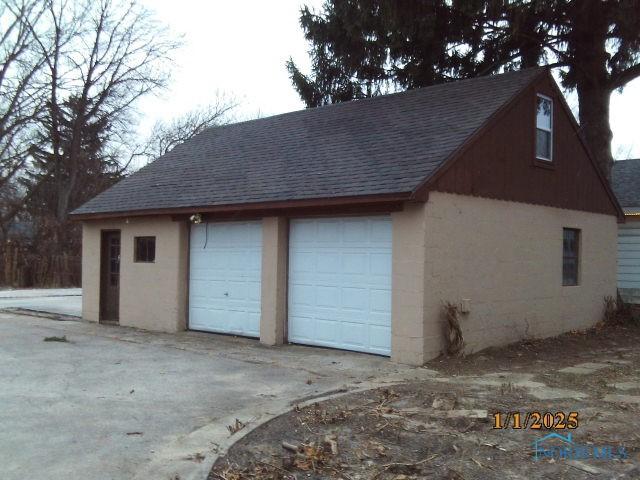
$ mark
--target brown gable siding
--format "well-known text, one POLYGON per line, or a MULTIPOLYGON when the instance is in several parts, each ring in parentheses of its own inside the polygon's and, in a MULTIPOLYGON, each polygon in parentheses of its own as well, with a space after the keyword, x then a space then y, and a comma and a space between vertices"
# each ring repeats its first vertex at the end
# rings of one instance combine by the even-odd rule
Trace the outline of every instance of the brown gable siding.
POLYGON ((556 86, 550 75, 544 75, 520 96, 469 144, 460 155, 444 168, 440 175, 436 174, 429 189, 445 192, 544 205, 569 209, 616 215, 620 212, 609 191, 579 138, 570 115, 561 98, 562 94, 556 86), (537 93, 553 98, 553 164, 545 165, 535 159, 535 106, 537 93))

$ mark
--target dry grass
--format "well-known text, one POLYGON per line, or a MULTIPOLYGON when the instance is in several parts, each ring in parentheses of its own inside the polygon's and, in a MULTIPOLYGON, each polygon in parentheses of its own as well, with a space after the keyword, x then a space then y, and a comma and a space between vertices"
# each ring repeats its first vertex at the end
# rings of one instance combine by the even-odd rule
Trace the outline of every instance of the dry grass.
POLYGON ((443 308, 443 313, 446 320, 446 348, 448 355, 456 357, 463 355, 465 345, 459 318, 460 309, 457 305, 450 302, 445 302, 443 308))

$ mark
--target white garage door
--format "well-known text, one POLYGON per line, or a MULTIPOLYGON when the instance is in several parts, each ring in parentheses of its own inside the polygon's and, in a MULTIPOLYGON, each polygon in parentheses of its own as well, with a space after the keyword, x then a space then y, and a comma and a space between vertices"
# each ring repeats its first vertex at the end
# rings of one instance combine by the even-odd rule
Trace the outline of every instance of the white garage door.
POLYGON ((246 336, 259 336, 259 324, 260 318, 262 229, 261 222, 229 222, 192 225, 190 243, 189 300, 189 329, 236 334, 246 336))
POLYGON ((640 289, 640 222, 627 222, 629 223, 619 225, 618 238, 618 287, 625 289, 640 289))
POLYGON ((291 342, 390 355, 391 323, 391 255, 392 251, 391 220, 389 216, 360 217, 292 220, 290 228, 289 286, 289 325, 288 337, 291 342))

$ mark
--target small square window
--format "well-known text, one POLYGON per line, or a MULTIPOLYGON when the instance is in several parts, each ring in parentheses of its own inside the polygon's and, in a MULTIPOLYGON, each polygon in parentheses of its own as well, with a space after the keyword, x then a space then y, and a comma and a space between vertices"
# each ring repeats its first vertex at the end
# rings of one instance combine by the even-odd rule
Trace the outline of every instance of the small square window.
POLYGON ((580 251, 580 229, 563 228, 563 286, 574 286, 578 285, 579 275, 580 251))
POLYGON ((134 237, 134 256, 135 262, 151 263, 155 261, 155 244, 156 238, 153 236, 146 236, 144 237, 134 237))
POLYGON ((552 161, 553 148, 552 141, 553 137, 552 133, 553 123, 553 104, 550 98, 539 95, 537 97, 536 120, 536 158, 548 162, 552 161))

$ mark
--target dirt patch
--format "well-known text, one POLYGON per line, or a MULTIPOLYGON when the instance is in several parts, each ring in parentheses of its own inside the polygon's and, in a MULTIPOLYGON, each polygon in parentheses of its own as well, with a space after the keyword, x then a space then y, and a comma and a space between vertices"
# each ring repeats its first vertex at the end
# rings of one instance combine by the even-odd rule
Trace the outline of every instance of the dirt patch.
POLYGON ((252 432, 233 446, 226 456, 217 460, 208 479, 361 479, 400 480, 424 478, 443 479, 506 479, 556 478, 571 479, 616 478, 640 478, 640 395, 640 329, 635 326, 618 326, 584 334, 570 334, 547 340, 522 343, 501 349, 491 349, 463 359, 433 361, 427 367, 439 370, 442 374, 434 379, 349 395, 296 410, 275 419, 252 432), (607 446, 615 454, 597 458, 535 458, 534 442, 553 431, 565 437, 569 434, 576 445, 599 452, 607 446), (579 412, 579 421, 577 429, 531 429, 534 419, 526 418, 527 428, 495 428, 495 413, 499 412, 512 425, 515 418, 509 414, 521 411, 523 424, 527 412, 579 412))
POLYGON ((586 362, 595 355, 607 351, 618 356, 618 348, 625 351, 635 348, 640 337, 640 324, 632 323, 629 324, 567 333, 553 338, 526 340, 503 347, 491 347, 475 354, 460 358, 438 358, 427 363, 427 367, 432 368, 449 375, 467 375, 492 371, 509 371, 523 369, 532 370, 538 365, 558 369, 578 363, 582 358, 586 362))

